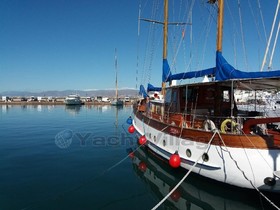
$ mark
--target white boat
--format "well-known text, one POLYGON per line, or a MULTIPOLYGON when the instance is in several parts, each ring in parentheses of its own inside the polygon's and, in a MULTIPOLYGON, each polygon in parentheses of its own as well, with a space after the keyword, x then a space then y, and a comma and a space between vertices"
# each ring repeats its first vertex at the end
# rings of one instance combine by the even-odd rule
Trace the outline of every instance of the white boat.
MULTIPOLYGON (((210 0, 209 3, 217 5, 218 15, 216 62, 216 66, 204 70, 171 74, 166 55, 166 46, 163 47, 163 71, 161 92, 164 97, 161 101, 149 97, 142 85, 140 89, 143 97, 142 101, 134 106, 134 112, 133 125, 137 132, 147 140, 145 145, 162 158, 168 160, 173 167, 181 167, 203 176, 220 182, 239 187, 280 193, 280 130, 272 124, 280 122, 280 117, 266 117, 260 111, 252 110, 238 110, 234 96, 235 89, 251 91, 253 95, 260 90, 275 90, 280 88, 280 70, 261 72, 246 72, 238 70, 228 63, 222 54, 222 37, 224 6, 224 0, 210 0), (181 85, 170 85, 172 81, 194 78, 211 76, 210 82, 197 82, 181 85)), ((164 46, 167 42, 168 10, 167 11, 168 1, 164 0, 165 7, 164 30, 164 46)), ((147 20, 156 23, 160 21, 147 20)), ((256 103, 256 100, 251 102, 256 103)))
POLYGON ((82 101, 79 95, 75 94, 70 94, 72 95, 68 95, 65 99, 65 101, 64 101, 66 105, 82 105, 83 102, 82 101))
POLYGON ((118 99, 114 99, 111 101, 111 105, 116 106, 123 106, 124 104, 124 102, 122 100, 118 99))

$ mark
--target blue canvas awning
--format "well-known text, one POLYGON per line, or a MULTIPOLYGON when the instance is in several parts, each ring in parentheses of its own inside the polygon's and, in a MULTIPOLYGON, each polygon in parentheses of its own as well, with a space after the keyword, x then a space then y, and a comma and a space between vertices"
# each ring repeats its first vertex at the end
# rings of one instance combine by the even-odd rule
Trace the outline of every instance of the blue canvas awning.
POLYGON ((160 87, 154 87, 152 84, 148 83, 147 90, 147 92, 154 91, 160 91, 163 89, 160 87))
POLYGON ((210 75, 214 76, 216 81, 223 81, 237 79, 254 79, 269 78, 280 77, 280 70, 260 72, 261 71, 255 72, 247 72, 241 71, 236 69, 228 63, 224 57, 223 57, 221 52, 217 52, 216 55, 216 67, 211 68, 197 71, 187 72, 170 75, 168 78, 168 81, 175 80, 188 79, 201 77, 210 75))
POLYGON ((280 70, 273 71, 269 71, 259 72, 261 71, 255 72, 244 72, 236 69, 228 63, 224 57, 223 57, 221 52, 217 52, 216 57, 216 66, 217 66, 215 75, 215 79, 219 81, 222 81, 234 79, 255 79, 279 77, 280 75, 280 70))
POLYGON ((145 98, 149 97, 148 96, 148 94, 147 94, 143 85, 140 85, 140 87, 139 94, 143 96, 145 98))

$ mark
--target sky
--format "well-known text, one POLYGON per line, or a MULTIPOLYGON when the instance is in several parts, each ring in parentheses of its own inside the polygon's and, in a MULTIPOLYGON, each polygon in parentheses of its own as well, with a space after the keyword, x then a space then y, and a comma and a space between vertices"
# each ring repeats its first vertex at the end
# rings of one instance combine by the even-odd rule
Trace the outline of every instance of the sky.
MULTIPOLYGON (((19 0, 0 0, 0 92, 9 91, 30 91, 110 89, 115 88, 115 48, 117 52, 118 88, 135 88, 141 82, 145 83, 149 82, 159 85, 161 80, 162 34, 162 27, 151 23, 141 23, 140 34, 149 38, 138 38, 138 21, 139 3, 141 3, 141 17, 162 19, 162 0, 19 0)), ((176 4, 176 10, 170 10, 169 21, 185 21, 192 24, 184 27, 170 27, 169 41, 170 45, 168 54, 171 67, 173 72, 179 72, 212 67, 215 63, 216 21, 214 16, 215 8, 210 8, 206 0, 196 0, 191 17, 188 12, 192 1, 182 0, 170 0, 169 8, 176 4), (185 35, 182 40, 183 30, 185 35)), ((250 17, 239 16, 238 7, 229 5, 233 2, 237 5, 237 1, 227 1, 225 8, 227 15, 225 20, 224 45, 229 47, 223 47, 223 53, 231 64, 239 68, 258 71, 264 54, 266 40, 261 22, 260 15, 253 16, 250 11, 259 11, 255 0, 250 6, 245 6, 242 0, 241 10, 250 17), (235 28, 230 30, 228 26, 235 28)), ((265 32, 269 35, 277 0, 261 1, 261 9, 266 27, 265 32)), ((275 49, 274 67, 280 69, 279 58, 279 50, 275 49)))

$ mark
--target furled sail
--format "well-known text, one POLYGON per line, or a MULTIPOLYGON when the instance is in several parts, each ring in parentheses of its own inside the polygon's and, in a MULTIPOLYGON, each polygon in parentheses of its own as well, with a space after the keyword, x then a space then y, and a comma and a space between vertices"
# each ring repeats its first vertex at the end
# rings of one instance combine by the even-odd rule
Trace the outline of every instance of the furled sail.
POLYGON ((154 87, 152 84, 148 83, 147 90, 147 92, 154 91, 160 91, 163 89, 160 87, 154 87))
POLYGON ((197 71, 195 71, 180 73, 171 75, 168 77, 168 81, 175 80, 188 79, 201 77, 210 75, 215 76, 215 80, 218 81, 223 81, 235 79, 248 79, 267 78, 271 78, 280 76, 280 70, 263 72, 247 72, 241 71, 236 69, 228 63, 224 57, 223 57, 221 52, 217 52, 216 55, 216 67, 211 68, 197 71))

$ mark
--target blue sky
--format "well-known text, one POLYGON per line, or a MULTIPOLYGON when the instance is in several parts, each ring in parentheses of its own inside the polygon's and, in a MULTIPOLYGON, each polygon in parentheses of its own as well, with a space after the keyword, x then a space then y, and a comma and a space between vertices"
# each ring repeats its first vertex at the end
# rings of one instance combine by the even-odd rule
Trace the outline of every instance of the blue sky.
POLYGON ((115 49, 117 47, 119 68, 119 82, 121 87, 135 87, 135 71, 138 5, 136 1, 118 0, 119 1, 103 0, 84 0, 80 1, 74 0, 2 0, 0 4, 0 70, 1 74, 0 81, 0 91, 11 90, 30 90, 34 91, 49 90, 84 89, 94 89, 113 88, 115 84, 115 76, 114 57, 115 49))
MULTIPOLYGON (((136 78, 139 82, 149 82, 159 85, 161 77, 161 26, 152 26, 148 23, 141 23, 141 36, 152 34, 148 40, 137 37, 138 0, 5 0, 1 0, 0 5, 0 92, 15 90, 30 91, 103 89, 114 88, 115 80, 114 53, 117 47, 119 88, 136 88, 136 78), (137 68, 137 54, 139 58, 139 64, 137 68), (150 43, 152 47, 147 47, 150 43)), ((169 63, 172 63, 172 57, 177 54, 173 71, 195 70, 197 68, 206 68, 211 67, 215 64, 215 60, 216 22, 206 1, 198 0, 194 5, 192 24, 192 45, 188 40, 190 35, 185 35, 185 39, 179 49, 179 39, 174 38, 182 33, 183 27, 170 28, 169 42, 173 44, 169 53, 169 63), (193 64, 187 65, 191 53, 193 64), (207 38, 206 41, 202 41, 205 34, 207 38), (202 24, 205 29, 198 29, 202 24), (212 22, 207 20, 212 16, 212 22), (212 29, 207 32, 208 26, 212 29), (192 51, 186 49, 192 48, 192 51)), ((265 49, 264 32, 257 33, 256 24, 261 28, 260 17, 256 15, 254 20, 252 15, 242 17, 244 32, 244 38, 246 45, 246 51, 248 55, 244 56, 244 49, 241 43, 242 38, 239 25, 238 7, 227 4, 224 11, 229 11, 226 20, 224 44, 232 47, 224 47, 224 54, 232 64, 241 63, 247 58, 249 64, 235 64, 241 69, 249 67, 248 71, 258 71, 265 49), (234 30, 227 29, 228 25, 235 26, 234 30)), ((277 1, 260 1, 265 22, 267 35, 269 35, 271 25, 277 1)), ((180 4, 175 12, 171 10, 169 19, 173 21, 179 21, 182 16, 184 21, 188 21, 183 12, 187 6, 180 4)), ((142 0, 142 17, 151 18, 151 0, 142 0)), ((276 50, 274 58, 275 62, 273 66, 280 69, 279 60, 279 50, 276 50)), ((242 4, 243 13, 251 14, 251 8, 242 4)), ((174 3, 188 2, 185 0, 170 1, 170 9, 174 3)), ((251 6, 253 11, 258 10, 255 1, 251 6)), ((155 18, 162 19, 162 12, 158 12, 155 18)), ((186 26, 186 34, 190 31, 190 27, 186 26)), ((157 4, 161 6, 161 0, 157 4)))

